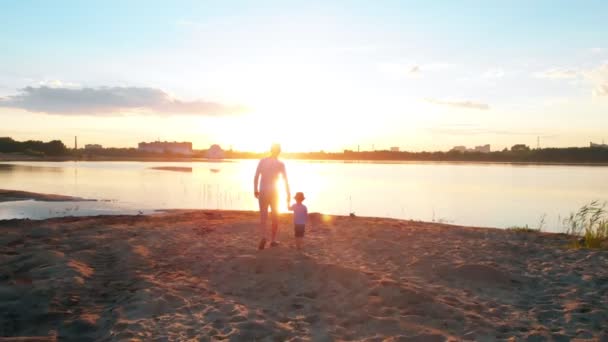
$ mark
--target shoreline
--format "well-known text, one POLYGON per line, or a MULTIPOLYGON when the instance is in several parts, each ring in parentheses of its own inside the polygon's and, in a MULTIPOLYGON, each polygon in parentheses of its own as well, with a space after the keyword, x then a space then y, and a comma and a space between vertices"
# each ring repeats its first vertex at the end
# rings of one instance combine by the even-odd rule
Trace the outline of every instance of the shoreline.
POLYGON ((392 219, 310 214, 302 253, 294 251, 291 216, 280 215, 279 246, 257 252, 256 211, 169 210, 148 215, 51 218, 43 221, 23 220, 0 221, 0 274, 0 320, 0 336, 55 336, 60 339, 164 339, 291 340, 347 340, 380 341, 385 339, 413 341, 500 340, 602 340, 608 338, 608 328, 603 324, 608 318, 608 251, 565 248, 569 238, 559 234, 521 232, 392 219))
POLYGON ((96 201, 98 200, 92 199, 87 199, 78 197, 52 194, 37 193, 33 192, 14 190, 0 189, 0 203, 5 202, 32 200, 46 202, 79 202, 84 201, 89 202, 96 201))

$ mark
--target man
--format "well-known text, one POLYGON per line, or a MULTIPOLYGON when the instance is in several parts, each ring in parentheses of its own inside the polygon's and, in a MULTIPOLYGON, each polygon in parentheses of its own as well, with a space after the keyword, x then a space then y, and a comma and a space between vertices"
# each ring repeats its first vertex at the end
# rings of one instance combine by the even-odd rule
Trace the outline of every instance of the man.
POLYGON ((278 143, 271 146, 270 156, 260 160, 257 167, 254 179, 254 196, 259 200, 260 216, 260 241, 258 247, 259 250, 264 249, 269 238, 271 242, 269 246, 273 247, 277 245, 276 236, 278 229, 278 203, 279 195, 277 185, 279 176, 282 176, 287 194, 287 206, 289 206, 290 198, 290 191, 284 163, 277 159, 282 149, 278 143), (269 206, 271 210, 272 231, 270 235, 266 225, 269 206))

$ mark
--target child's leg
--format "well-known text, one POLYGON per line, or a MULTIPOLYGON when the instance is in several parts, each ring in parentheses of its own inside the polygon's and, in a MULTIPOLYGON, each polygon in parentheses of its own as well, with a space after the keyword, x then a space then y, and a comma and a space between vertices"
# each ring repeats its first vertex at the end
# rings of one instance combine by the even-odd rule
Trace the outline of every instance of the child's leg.
POLYGON ((305 225, 296 225, 294 226, 295 238, 296 249, 301 249, 302 245, 302 240, 304 236, 305 225))

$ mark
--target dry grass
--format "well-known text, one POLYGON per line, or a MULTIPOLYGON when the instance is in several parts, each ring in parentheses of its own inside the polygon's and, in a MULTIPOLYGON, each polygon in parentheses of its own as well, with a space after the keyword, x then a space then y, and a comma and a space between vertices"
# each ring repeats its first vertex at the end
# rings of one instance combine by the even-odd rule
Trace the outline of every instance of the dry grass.
POLYGON ((573 236, 572 246, 576 248, 608 248, 608 213, 606 209, 606 202, 593 201, 583 206, 575 213, 571 213, 563 222, 566 228, 566 234, 573 236))

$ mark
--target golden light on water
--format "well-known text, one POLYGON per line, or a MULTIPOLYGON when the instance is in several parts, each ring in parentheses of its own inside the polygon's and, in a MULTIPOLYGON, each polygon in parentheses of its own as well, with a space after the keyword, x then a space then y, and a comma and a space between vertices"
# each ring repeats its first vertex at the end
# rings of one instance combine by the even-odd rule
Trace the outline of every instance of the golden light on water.
MULTIPOLYGON (((323 196, 327 183, 327 178, 323 176, 320 171, 319 165, 307 162, 293 161, 284 161, 286 166, 292 198, 297 192, 303 192, 306 198, 303 203, 309 208, 309 212, 312 212, 315 203, 319 204, 319 199, 323 196)), ((284 191, 281 195, 284 204, 286 200, 284 191)), ((290 199, 291 203, 295 203, 295 200, 290 199)))

